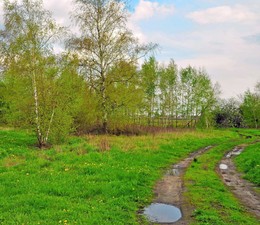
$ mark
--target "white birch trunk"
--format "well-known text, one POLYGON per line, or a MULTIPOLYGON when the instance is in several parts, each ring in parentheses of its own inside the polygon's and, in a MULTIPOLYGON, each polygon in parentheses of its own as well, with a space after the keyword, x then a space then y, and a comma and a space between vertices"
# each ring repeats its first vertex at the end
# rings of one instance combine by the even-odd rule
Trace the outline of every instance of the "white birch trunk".
POLYGON ((41 129, 39 115, 39 106, 38 97, 37 86, 35 72, 33 72, 33 83, 32 81, 33 85, 34 96, 35 112, 35 119, 37 131, 37 136, 40 146, 43 144, 43 141, 41 129))
POLYGON ((53 108, 51 117, 49 123, 48 130, 47 130, 45 138, 44 137, 45 143, 47 143, 50 131, 51 126, 53 121, 54 113, 55 112, 54 108, 53 108))

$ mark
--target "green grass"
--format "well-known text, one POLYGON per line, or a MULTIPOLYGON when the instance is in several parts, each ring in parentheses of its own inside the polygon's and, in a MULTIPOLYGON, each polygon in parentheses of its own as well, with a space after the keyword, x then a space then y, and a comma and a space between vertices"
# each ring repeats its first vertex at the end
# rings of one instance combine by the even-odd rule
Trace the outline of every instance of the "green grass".
POLYGON ((234 159, 237 168, 239 168, 237 169, 245 174, 245 176, 243 177, 254 183, 259 187, 260 187, 260 142, 259 142, 252 145, 247 146, 243 152, 238 156, 234 159))
POLYGON ((108 225, 127 224, 138 224, 139 217, 137 211, 152 201, 155 182, 162 176, 168 166, 182 159, 191 152, 208 145, 219 144, 239 137, 238 132, 219 130, 221 131, 204 131, 180 132, 133 137, 100 136, 72 137, 68 139, 66 144, 57 146, 50 149, 40 150, 35 147, 35 138, 32 133, 24 131, 6 130, 0 130, 0 224, 104 224, 108 225))
POLYGON ((187 171, 184 178, 187 191, 185 195, 188 200, 195 208, 194 215, 195 220, 193 224, 208 225, 254 225, 259 223, 253 216, 248 214, 238 201, 230 192, 226 186, 224 185, 215 171, 216 166, 226 152, 231 150, 235 146, 239 144, 249 142, 249 140, 241 140, 224 142, 198 158, 198 162, 193 162, 187 171))

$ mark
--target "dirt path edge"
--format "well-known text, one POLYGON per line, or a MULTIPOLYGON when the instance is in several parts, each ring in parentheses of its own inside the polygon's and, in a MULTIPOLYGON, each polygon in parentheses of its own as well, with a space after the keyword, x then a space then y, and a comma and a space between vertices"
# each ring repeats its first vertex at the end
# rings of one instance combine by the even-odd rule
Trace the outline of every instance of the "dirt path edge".
POLYGON ((223 182, 242 204, 248 212, 252 214, 258 219, 260 219, 260 194, 255 191, 255 185, 246 180, 243 179, 243 174, 239 173, 236 168, 235 164, 234 164, 232 158, 233 160, 234 156, 238 155, 243 151, 246 146, 247 145, 239 145, 241 146, 237 146, 231 151, 226 154, 219 163, 216 168, 216 172, 218 173, 220 177, 223 182))
POLYGON ((177 225, 187 225, 191 223, 192 219, 192 213, 194 209, 192 205, 188 202, 183 195, 185 191, 183 177, 187 169, 193 161, 196 161, 198 156, 204 153, 209 150, 214 146, 208 146, 190 154, 186 158, 171 166, 171 167, 162 178, 162 179, 157 182, 154 189, 154 193, 155 197, 154 198, 153 203, 162 203, 172 205, 177 207, 181 210, 182 214, 182 218, 174 223, 149 223, 152 224, 177 225))

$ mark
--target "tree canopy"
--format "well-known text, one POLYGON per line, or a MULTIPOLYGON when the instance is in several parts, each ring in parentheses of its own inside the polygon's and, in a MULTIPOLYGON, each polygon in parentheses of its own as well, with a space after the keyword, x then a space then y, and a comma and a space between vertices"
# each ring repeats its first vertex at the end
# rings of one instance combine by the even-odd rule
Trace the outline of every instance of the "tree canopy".
POLYGON ((56 23, 49 11, 44 8, 42 0, 26 0, 18 1, 4 0, 4 26, 0 33, 0 123, 14 126, 26 127, 34 130, 40 147, 44 147, 50 143, 61 142, 70 132, 85 133, 89 132, 100 133, 138 133, 143 127, 162 127, 166 128, 189 127, 209 127, 214 125, 227 127, 259 127, 260 83, 256 84, 255 90, 245 92, 240 103, 232 100, 224 101, 219 101, 219 89, 217 84, 213 84, 209 76, 205 70, 191 66, 180 68, 173 59, 163 64, 157 61, 152 52, 158 45, 153 43, 141 44, 127 26, 129 14, 123 1, 117 0, 74 0, 75 9, 72 13, 72 18, 79 30, 78 34, 74 34, 56 23), (67 47, 60 53, 55 53, 54 48, 58 41, 62 43, 67 47), (139 62, 144 57, 143 63, 139 62))

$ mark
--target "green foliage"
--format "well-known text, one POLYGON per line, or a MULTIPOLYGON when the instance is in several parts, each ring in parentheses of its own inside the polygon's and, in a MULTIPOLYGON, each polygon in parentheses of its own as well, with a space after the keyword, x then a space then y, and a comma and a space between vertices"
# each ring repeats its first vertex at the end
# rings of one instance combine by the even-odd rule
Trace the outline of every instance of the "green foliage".
POLYGON ((253 183, 255 183, 259 188, 260 186, 260 150, 259 152, 260 146, 260 142, 247 146, 245 149, 240 155, 235 158, 235 163, 238 169, 245 174, 244 177, 253 183))
POLYGON ((84 91, 82 95, 83 98, 79 106, 80 106, 79 110, 75 116, 74 125, 75 130, 79 133, 84 133, 92 131, 92 133, 95 129, 99 128, 97 122, 98 124, 98 118, 102 117, 101 116, 101 112, 98 111, 98 103, 97 96, 93 93, 87 88, 84 88, 84 91))
POLYGON ((98 110, 102 116, 99 119, 101 122, 103 132, 107 133, 108 131, 109 117, 117 106, 117 102, 115 102, 111 99, 112 95, 118 94, 117 91, 119 86, 131 80, 135 73, 128 76, 129 72, 122 70, 122 68, 135 66, 140 56, 149 52, 154 45, 143 45, 139 43, 130 30, 126 26, 128 15, 124 2, 120 0, 114 1, 103 0, 99 1, 87 0, 77 0, 75 3, 75 10, 73 14, 74 20, 78 26, 81 33, 79 37, 72 37, 68 42, 68 47, 78 53, 82 72, 87 80, 89 85, 97 98, 98 110), (111 88, 116 92, 110 92, 111 88))
POLYGON ((190 120, 189 125, 190 127, 194 119, 195 125, 198 121, 200 127, 208 127, 212 126, 212 119, 211 114, 212 116, 213 109, 216 103, 217 94, 208 75, 205 71, 200 69, 198 70, 189 66, 189 67, 182 69, 180 73, 180 77, 181 101, 180 99, 182 117, 190 120))
POLYGON ((258 128, 260 124, 260 87, 258 91, 257 87, 260 86, 260 85, 257 86, 256 84, 256 92, 253 93, 249 91, 249 90, 245 92, 243 97, 243 101, 240 107, 242 111, 242 113, 246 126, 251 127, 258 128))
POLYGON ((240 105, 238 101, 236 99, 232 98, 227 100, 222 100, 217 108, 216 107, 215 114, 215 118, 216 126, 219 127, 225 128, 230 127, 234 127, 238 128, 243 127, 243 118, 239 105, 240 105))
POLYGON ((105 136, 111 147, 110 151, 100 152, 98 147, 103 138, 99 136, 88 136, 84 138, 71 137, 66 140, 66 144, 54 146, 43 151, 36 150, 34 146, 34 137, 31 132, 7 130, 0 130, 0 169, 1 173, 0 180, 0 221, 4 224, 20 224, 24 223, 33 224, 51 224, 55 223, 70 224, 76 223, 81 224, 138 224, 138 218, 137 211, 150 203, 153 196, 153 186, 167 167, 201 147, 223 142, 237 137, 236 132, 222 131, 186 132, 162 134, 157 136, 126 137, 122 136, 117 137, 105 136))
POLYGON ((153 125, 156 118, 160 118, 165 121, 165 125, 171 127, 175 126, 177 127, 179 123, 178 120, 182 120, 182 122, 186 122, 185 127, 211 127, 213 124, 213 110, 216 103, 218 94, 216 86, 213 86, 209 77, 204 70, 194 68, 189 66, 178 71, 177 66, 173 60, 166 66, 162 65, 160 66, 153 56, 149 60, 145 61, 140 72, 141 85, 144 92, 143 98, 144 106, 138 113, 149 118, 147 118, 148 125, 153 125))
POLYGON ((30 128, 34 130, 40 146, 62 142, 70 132, 86 133, 91 132, 103 132, 122 133, 130 129, 137 130, 131 133, 138 133, 138 127, 144 126, 170 128, 177 127, 208 128, 214 126, 214 119, 220 127, 238 127, 243 126, 243 116, 247 126, 259 127, 259 85, 256 85, 256 93, 246 92, 243 104, 234 108, 232 104, 223 104, 216 111, 217 105, 218 89, 212 83, 206 71, 190 66, 179 69, 173 59, 166 65, 159 64, 154 56, 146 59, 139 69, 138 60, 157 46, 153 44, 140 44, 127 27, 128 13, 124 1, 108 0, 95 1, 91 0, 80 0, 74 1, 75 7, 73 17, 81 32, 79 36, 69 35, 65 28, 59 26, 52 18, 51 12, 45 9, 42 0, 24 0, 18 1, 4 0, 4 26, 0 33, 0 52, 1 56, 0 65, 1 72, 0 89, 0 122, 13 126, 24 128, 30 128), (58 54, 54 53, 53 46, 66 35, 67 52, 58 54), (214 117, 214 109, 217 115, 214 117))
POLYGON ((145 93, 147 94, 147 97, 149 100, 155 97, 156 93, 157 83, 158 77, 157 79, 158 73, 157 75, 158 69, 158 62, 156 62, 155 57, 150 57, 148 61, 145 61, 143 65, 142 64, 142 69, 141 73, 142 79, 141 79, 143 83, 142 85, 145 89, 145 93))
POLYGON ((178 117, 179 113, 178 111, 179 105, 179 95, 180 89, 179 91, 178 71, 177 66, 173 60, 172 60, 166 68, 163 67, 159 69, 159 88, 161 93, 159 94, 161 113, 162 116, 167 116, 167 115, 173 119, 174 117, 178 117))
POLYGON ((0 124, 4 124, 6 123, 6 119, 5 121, 4 117, 6 113, 7 107, 6 101, 4 97, 5 86, 2 80, 0 78, 0 124))
POLYGON ((30 127, 34 129, 37 137, 40 148, 48 143, 50 138, 53 143, 63 140, 70 130, 73 122, 73 117, 78 111, 78 100, 81 93, 83 84, 82 79, 78 77, 77 68, 72 64, 76 61, 66 56, 62 57, 62 63, 52 52, 52 43, 64 33, 64 29, 60 27, 52 20, 50 12, 44 9, 42 1, 38 0, 32 1, 23 0, 21 3, 5 1, 4 14, 5 12, 5 27, 1 34, 0 48, 4 58, 3 65, 4 100, 7 106, 5 117, 8 123, 20 127, 30 127))

